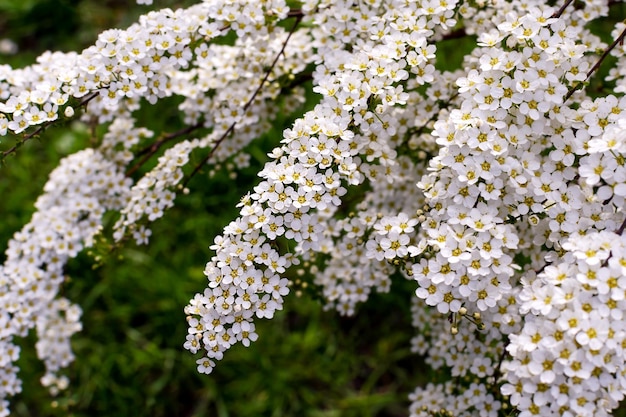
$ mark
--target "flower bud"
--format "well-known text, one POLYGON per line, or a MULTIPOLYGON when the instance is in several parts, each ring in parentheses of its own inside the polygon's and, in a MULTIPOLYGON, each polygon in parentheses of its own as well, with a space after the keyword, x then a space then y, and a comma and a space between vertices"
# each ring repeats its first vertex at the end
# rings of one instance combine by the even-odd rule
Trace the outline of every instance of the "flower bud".
POLYGON ((67 106, 64 111, 64 113, 65 117, 69 118, 73 117, 75 113, 73 107, 69 106, 67 106))

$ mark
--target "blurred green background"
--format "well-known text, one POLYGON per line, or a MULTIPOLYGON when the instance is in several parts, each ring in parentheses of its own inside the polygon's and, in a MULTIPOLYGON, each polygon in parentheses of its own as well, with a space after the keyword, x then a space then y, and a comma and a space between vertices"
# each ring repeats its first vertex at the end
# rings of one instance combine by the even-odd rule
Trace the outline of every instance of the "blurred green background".
MULTIPOLYGON (((206 282, 202 269, 212 254, 207 248, 226 224, 236 216, 235 205, 257 180, 256 173, 264 162, 265 152, 275 146, 291 119, 282 115, 268 136, 254 144, 252 166, 240 172, 235 181, 220 171, 209 181, 206 171, 189 182, 190 194, 178 196, 176 206, 152 226, 153 233, 149 247, 129 245, 111 255, 100 269, 92 269, 93 260, 84 253, 66 267, 71 280, 64 288, 64 295, 83 307, 83 331, 72 338, 77 360, 69 367, 70 389, 53 399, 38 383, 44 369, 35 357, 33 335, 24 341, 20 362, 23 393, 10 401, 15 416, 312 416, 370 416, 408 416, 408 393, 428 380, 430 371, 409 349, 411 335, 409 301, 415 285, 397 278, 390 294, 375 295, 350 319, 323 310, 320 302, 306 290, 303 298, 290 293, 284 309, 272 320, 257 321, 259 340, 248 348, 238 345, 231 349, 210 376, 197 374, 195 357, 182 348, 187 329, 183 308, 194 294, 203 290, 206 282)), ((15 41, 20 51, 15 55, 0 55, 0 62, 19 67, 31 63, 43 50, 79 50, 93 43, 100 31, 113 27, 125 28, 150 8, 136 5, 133 0, 0 0, 0 37, 15 41)), ((10 237, 28 221, 48 174, 62 157, 89 145, 89 135, 80 123, 49 128, 39 140, 31 140, 0 168, 0 219, 0 259, 10 237)), ((175 131, 180 126, 174 99, 143 109, 137 116, 158 133, 175 131)), ((455 69, 472 45, 472 39, 455 39, 438 44, 439 68, 455 69)), ((190 1, 155 0, 155 7, 183 7, 190 1)), ((12 138, 0 139, 0 152, 12 146, 12 138)), ((626 16, 622 5, 619 18, 626 16)))
MULTIPOLYGON (((259 340, 248 348, 238 345, 230 350, 211 375, 198 375, 194 356, 182 348, 187 330, 183 308, 194 294, 205 288, 204 266, 212 254, 208 247, 220 230, 238 214, 235 205, 257 180, 256 174, 265 161, 265 153, 278 144, 283 129, 292 121, 282 116, 267 137, 254 146, 251 167, 240 172, 235 182, 219 170, 210 182, 206 173, 198 175, 189 183, 190 194, 178 196, 176 206, 154 225, 149 247, 129 245, 111 255, 100 269, 92 269, 93 260, 83 253, 65 268, 71 279, 64 288, 64 295, 83 307, 83 330, 71 339, 77 359, 67 372, 71 380, 70 388, 54 399, 38 384, 44 368, 34 355, 34 335, 25 340, 19 363, 24 392, 10 401, 15 416, 401 416, 408 415, 408 394, 423 377, 423 365, 409 350, 411 334, 409 300, 414 289, 411 283, 399 279, 393 294, 377 295, 352 318, 343 318, 332 312, 324 312, 317 297, 289 295, 285 308, 271 320, 257 321, 259 340)), ((100 31, 113 27, 125 28, 149 8, 127 0, 0 0, 0 38, 10 38, 20 47, 16 55, 0 55, 0 62, 19 67, 30 64, 43 50, 79 50, 93 43, 100 31)), ((74 124, 49 128, 38 140, 30 140, 0 168, 0 219, 0 257, 3 261, 7 240, 29 220, 48 174, 61 158, 90 144, 85 126, 74 124)), ((179 128, 174 99, 143 109, 137 116, 158 133, 179 128)), ((191 2, 156 0, 156 7, 180 7, 191 2)), ((10 148, 14 139, 6 137, 0 140, 0 151, 10 148)))

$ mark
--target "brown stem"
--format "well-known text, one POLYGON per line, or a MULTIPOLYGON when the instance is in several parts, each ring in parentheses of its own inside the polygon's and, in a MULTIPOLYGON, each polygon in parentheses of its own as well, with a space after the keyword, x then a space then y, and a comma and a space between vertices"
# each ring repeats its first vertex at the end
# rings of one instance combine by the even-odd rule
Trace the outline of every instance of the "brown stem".
MULTIPOLYGON (((2 152, 0 160, 4 160, 7 156, 15 152, 18 148, 29 140, 37 136, 49 126, 55 123, 58 119, 56 120, 48 121, 44 123, 32 132, 26 135, 13 146, 6 151, 2 152)), ((99 92, 93 92, 82 100, 78 105, 78 107, 86 106, 93 99, 98 96, 99 92)))
MULTIPOLYGON (((494 371, 493 380, 493 388, 497 388, 499 379, 502 375, 501 368, 505 358, 508 354, 507 349, 506 349, 510 342, 509 338, 505 337, 504 345, 502 349, 502 353, 498 359, 498 362, 494 371)), ((495 389, 496 394, 500 390, 495 389)))
MULTIPOLYGON (((243 113, 244 115, 254 101, 257 96, 268 79, 270 74, 277 63, 279 58, 283 55, 286 46, 295 30, 302 19, 302 15, 296 15, 296 20, 281 48, 281 49, 269 67, 259 85, 254 92, 249 100, 247 101, 243 107, 243 113)), ((183 183, 183 187, 186 187, 190 180, 197 174, 213 155, 218 147, 223 141, 227 137, 234 131, 237 122, 233 122, 229 127, 215 143, 213 148, 210 152, 195 168, 189 176, 183 183)))
POLYGON ((442 41, 449 40, 458 39, 467 36, 467 32, 466 34, 465 28, 460 28, 451 32, 444 34, 441 39, 442 41))
MULTIPOLYGON (((619 228, 617 229, 615 233, 621 236, 623 233, 626 227, 626 217, 623 222, 619 228)), ((605 267, 608 265, 609 261, 613 255, 612 251, 607 258, 608 259, 605 259, 601 266, 604 267, 605 267)))
MULTIPOLYGON (((584 81, 584 82, 588 80, 595 71, 597 71, 601 64, 608 55, 612 49, 613 49, 619 44, 623 43, 624 39, 626 36, 626 29, 624 29, 618 37, 614 40, 612 44, 607 47, 604 51, 602 55, 594 65, 588 72, 584 81)), ((564 98, 565 103, 574 93, 582 83, 580 83, 570 89, 567 94, 564 98)))
POLYGON ((558 18, 562 15, 564 11, 574 0, 567 0, 561 7, 561 8, 550 17, 554 18, 558 18))
POLYGON ((404 139, 401 144, 403 145, 407 143, 412 136, 421 134, 427 127, 430 123, 436 120, 439 114, 440 110, 449 106, 460 94, 457 90, 444 102, 439 103, 439 107, 435 112, 435 109, 430 117, 425 123, 418 127, 410 128, 407 132, 404 139))
POLYGON ((86 105, 95 98, 99 95, 99 92, 93 92, 87 96, 79 103, 78 107, 81 107, 86 105))
POLYGON ((308 71, 310 72, 303 73, 299 75, 294 79, 287 85, 281 88, 281 95, 285 95, 290 91, 294 89, 294 88, 304 84, 309 81, 313 80, 312 72, 308 71))
POLYGON ((295 17, 299 19, 302 19, 304 16, 304 12, 300 9, 290 9, 287 15, 288 19, 290 17, 295 17))
POLYGON ((626 217, 624 221, 621 225, 616 232, 616 234, 621 235, 622 235, 624 231, 626 228, 626 217))
POLYGON ((136 155, 135 157, 144 156, 129 169, 127 171, 125 175, 128 177, 135 173, 146 162, 166 143, 169 141, 190 133, 199 128, 202 127, 202 123, 197 123, 193 125, 172 133, 161 136, 157 141, 141 150, 136 155))

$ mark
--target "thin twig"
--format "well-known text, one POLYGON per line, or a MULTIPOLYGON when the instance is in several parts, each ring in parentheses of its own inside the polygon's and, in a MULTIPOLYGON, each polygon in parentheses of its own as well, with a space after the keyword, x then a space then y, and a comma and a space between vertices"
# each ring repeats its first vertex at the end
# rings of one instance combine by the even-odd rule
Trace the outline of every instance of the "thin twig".
POLYGON ((567 0, 561 8, 550 17, 553 18, 558 18, 562 15, 564 11, 574 0, 567 0))
MULTIPOLYGON (((257 96, 268 79, 270 74, 285 50, 287 44, 303 17, 301 14, 296 15, 296 20, 286 39, 283 44, 281 49, 268 69, 265 74, 259 85, 250 98, 243 107, 243 113, 244 115, 254 101, 257 96)), ((195 168, 183 183, 183 187, 186 187, 189 181, 197 174, 213 155, 218 147, 223 141, 227 137, 234 131, 237 122, 235 120, 215 143, 213 148, 210 152, 195 168)))
MULTIPOLYGON (((37 136, 49 126, 53 124, 60 119, 55 119, 44 123, 32 132, 26 135, 13 146, 7 150, 2 152, 0 160, 3 161, 6 157, 15 152, 18 148, 29 140, 37 136)), ((98 96, 99 92, 94 92, 83 99, 78 105, 79 108, 87 104, 96 97, 98 96)))
POLYGON ((302 19, 304 16, 304 12, 300 9, 290 9, 287 15, 288 19, 290 17, 296 17, 300 19, 302 19))
POLYGON ((624 231, 626 228, 626 217, 624 221, 616 232, 616 234, 621 235, 622 235, 624 231))
POLYGON ((405 137, 401 144, 402 145, 407 144, 411 137, 420 134, 428 127, 430 123, 436 120, 438 116, 440 111, 444 108, 448 107, 460 94, 457 90, 445 101, 442 102, 440 101, 438 110, 433 112, 429 119, 424 123, 418 127, 409 128, 406 133, 405 137))
MULTIPOLYGON (((626 217, 623 222, 619 228, 617 229, 615 233, 621 236, 623 233, 626 227, 626 217)), ((613 254, 614 253, 610 252, 608 257, 603 262, 601 266, 601 267, 605 268, 604 267, 608 266, 609 261, 613 255, 613 254)))
POLYGON ((599 68, 601 64, 608 55, 612 49, 614 49, 618 44, 623 43, 624 39, 626 36, 626 29, 624 29, 620 35, 616 38, 610 46, 605 49, 602 55, 594 65, 588 72, 584 81, 571 88, 568 92, 563 101, 566 102, 582 84, 588 80, 595 71, 599 68))
POLYGON ((96 92, 92 92, 91 94, 87 96, 79 103, 78 107, 81 107, 86 105, 100 94, 99 93, 97 90, 96 92))
POLYGON ((287 85, 281 88, 281 95, 285 94, 290 91, 294 89, 294 88, 304 84, 309 81, 313 80, 312 72, 308 72, 297 75, 288 85, 287 85))
POLYGON ((136 158, 143 155, 143 158, 130 168, 127 171, 125 175, 128 177, 135 173, 146 162, 166 143, 169 141, 190 133, 199 128, 202 127, 202 123, 197 123, 193 125, 172 133, 161 136, 157 141, 141 150, 136 154, 136 158))
POLYGON ((447 33, 442 36, 441 40, 443 41, 463 38, 467 36, 467 33, 464 27, 457 29, 447 33))
POLYGON ((510 342, 509 338, 507 337, 506 336, 505 340, 502 353, 499 358, 498 363, 495 369, 493 377, 494 377, 494 388, 498 383, 498 379, 502 376, 501 369, 502 365, 507 354, 507 349, 506 349, 510 342))

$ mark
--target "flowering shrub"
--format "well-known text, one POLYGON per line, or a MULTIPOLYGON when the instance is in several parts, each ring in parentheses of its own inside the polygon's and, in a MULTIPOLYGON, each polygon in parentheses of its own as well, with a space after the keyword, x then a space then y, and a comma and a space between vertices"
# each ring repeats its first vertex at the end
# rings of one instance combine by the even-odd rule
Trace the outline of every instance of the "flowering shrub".
POLYGON ((605 18, 617 2, 602 0, 579 2, 422 0, 286 1, 207 0, 186 9, 152 11, 125 30, 106 30, 82 53, 45 53, 23 70, 0 65, 0 134, 15 143, 2 154, 3 159, 56 122, 75 118, 107 128, 96 145, 65 158, 51 174, 31 220, 10 242, 0 271, 0 391, 3 415, 9 415, 7 398, 22 390, 15 363, 20 354, 16 339, 37 327, 37 352, 47 368, 42 383, 56 393, 70 382, 59 372, 74 359, 68 339, 80 329, 81 308, 61 296, 64 264, 104 233, 103 215, 117 213, 111 236, 120 245, 131 238, 141 245, 150 239, 150 223, 163 216, 202 168, 230 161, 235 169, 250 163, 245 147, 271 127, 277 108, 296 109, 309 80, 320 101, 278 138, 257 184, 240 200, 239 215, 213 241, 214 255, 205 266, 206 283, 184 308, 189 329, 184 348, 197 355, 198 372, 209 374, 230 347, 256 341, 256 318, 272 318, 290 291, 289 269, 312 275, 329 308, 351 316, 372 291, 389 291, 393 274, 401 274, 418 284, 411 304, 416 334, 411 347, 450 378, 418 388, 411 395, 411 416, 450 415, 607 416, 626 394, 626 236, 626 120, 625 23, 616 24, 609 45, 589 29, 588 23, 605 18), (148 126, 138 126, 133 115, 142 107, 176 95, 186 128, 160 136, 148 126), (435 66, 438 42, 460 36, 473 37, 477 43, 458 71, 442 71, 435 66), (610 54, 614 59, 603 90, 591 92, 585 87, 610 54), (140 176, 138 171, 162 150, 154 167, 140 176), (203 149, 205 157, 199 162, 190 156, 203 149))

